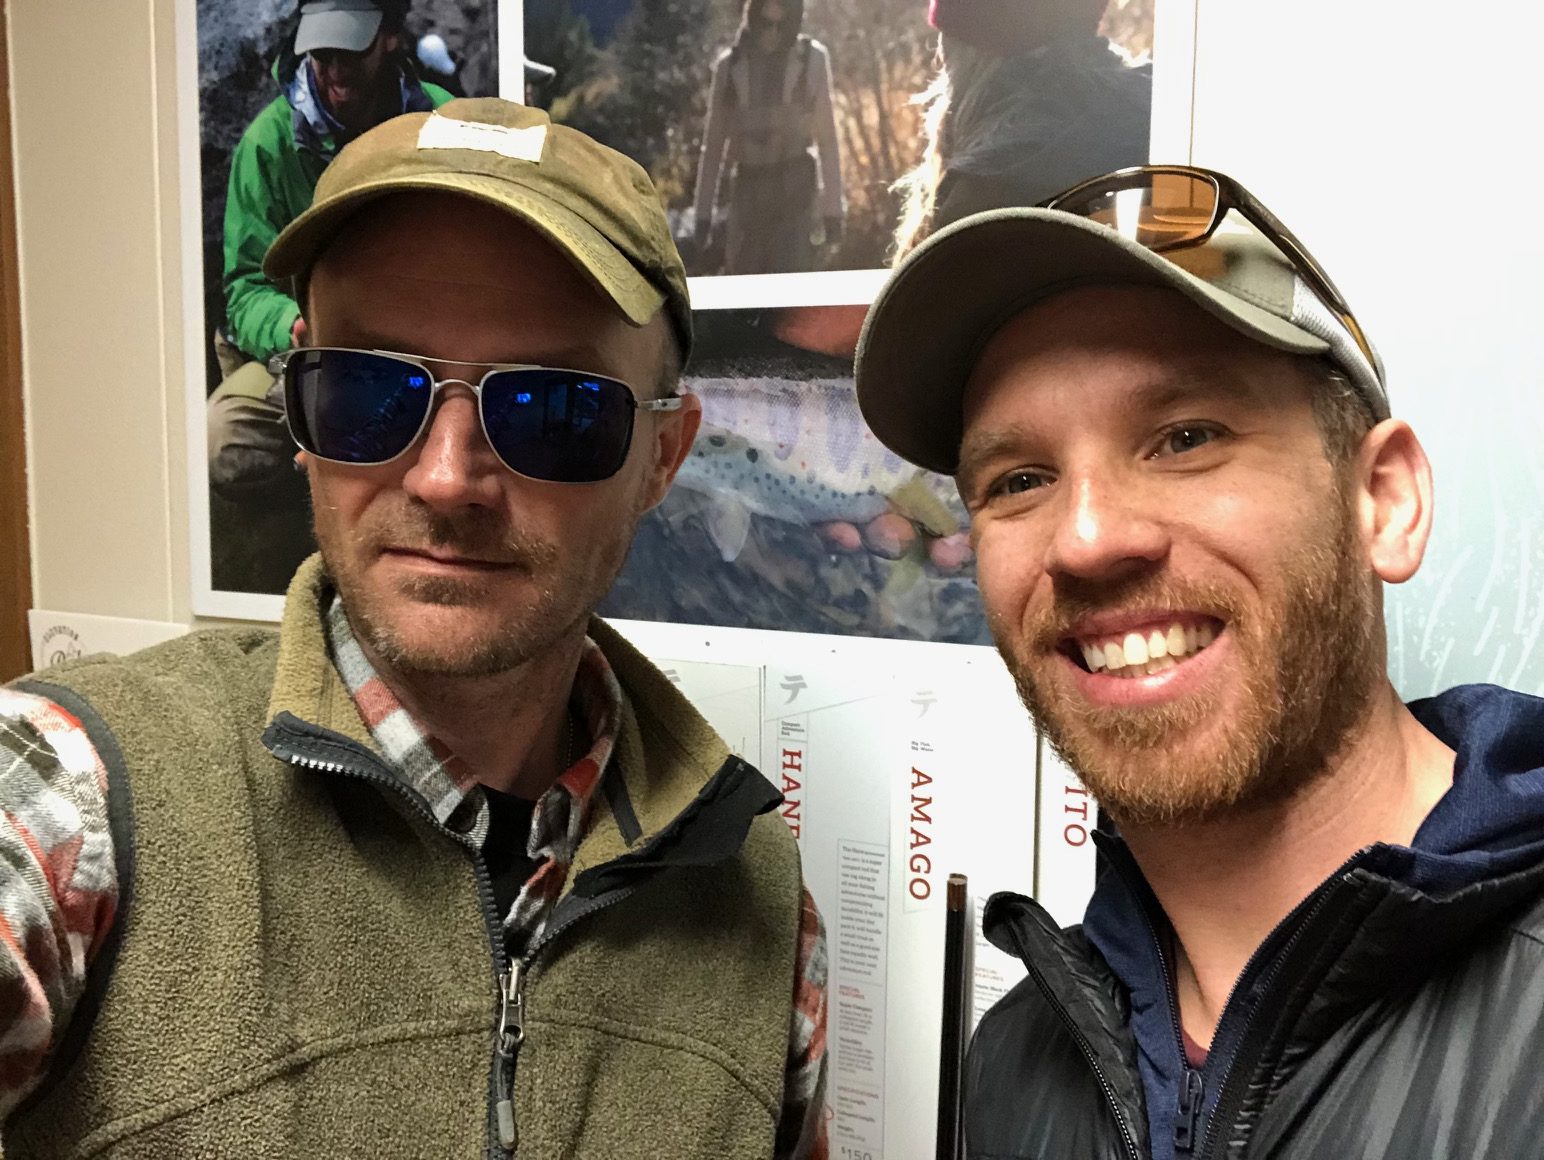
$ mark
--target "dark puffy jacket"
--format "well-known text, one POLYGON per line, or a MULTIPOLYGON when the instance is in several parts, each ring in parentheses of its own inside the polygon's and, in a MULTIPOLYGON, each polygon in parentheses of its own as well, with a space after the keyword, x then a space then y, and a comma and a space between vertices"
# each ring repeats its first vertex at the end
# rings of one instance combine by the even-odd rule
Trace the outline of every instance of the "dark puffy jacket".
MULTIPOLYGON (((1533 842, 1513 839, 1508 857, 1490 839, 1459 857, 1437 860, 1403 847, 1372 846, 1352 857, 1289 916, 1256 955, 1227 1007, 1250 1007, 1249 1018, 1222 1021, 1212 1045, 1205 1093, 1176 1098, 1172 1112, 1149 1117, 1131 1022, 1131 994, 1078 926, 1062 932, 1038 904, 1018 895, 998 895, 989 902, 984 923, 991 942, 1023 960, 1031 976, 987 1013, 972 1043, 967 1069, 966 1154, 975 1160, 1137 1160, 1152 1154, 1148 1122, 1170 1125, 1158 1151, 1182 1158, 1358 1160, 1523 1160, 1544 1157, 1544 864, 1533 842)), ((1504 776, 1462 774, 1475 789, 1448 813, 1466 812, 1473 832, 1494 836, 1500 827, 1522 823, 1536 801, 1502 797, 1496 788, 1538 780, 1540 701, 1475 689, 1431 711, 1456 718, 1481 706, 1505 727, 1474 758, 1505 761, 1504 776), (1482 798, 1499 806, 1477 820, 1472 804, 1482 798)), ((1459 738, 1460 773, 1467 749, 1459 738)))

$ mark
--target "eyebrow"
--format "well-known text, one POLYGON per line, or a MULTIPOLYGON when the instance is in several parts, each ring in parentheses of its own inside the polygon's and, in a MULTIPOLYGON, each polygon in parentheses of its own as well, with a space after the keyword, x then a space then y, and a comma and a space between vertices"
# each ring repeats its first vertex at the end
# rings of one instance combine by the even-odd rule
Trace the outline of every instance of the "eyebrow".
POLYGON ((1032 438, 1030 430, 1021 424, 1011 424, 995 428, 978 436, 967 438, 962 444, 955 474, 956 479, 969 483, 985 464, 1002 455, 1019 447, 1032 438))
POLYGON ((1248 400, 1260 399, 1267 391, 1267 387, 1249 374, 1223 374, 1219 368, 1208 368, 1200 371, 1139 388, 1142 403, 1156 410, 1161 410, 1192 399, 1214 396, 1248 400))
MULTIPOLYGON (((601 356, 598 349, 587 344, 543 352, 538 360, 512 358, 481 360, 467 360, 468 365, 481 365, 489 363, 504 365, 532 365, 582 371, 614 377, 612 373, 601 368, 601 356)), ((455 365, 463 360, 454 356, 446 357, 432 356, 419 351, 404 348, 398 341, 373 330, 353 330, 352 341, 342 344, 349 347, 404 355, 430 363, 442 365, 455 365)))

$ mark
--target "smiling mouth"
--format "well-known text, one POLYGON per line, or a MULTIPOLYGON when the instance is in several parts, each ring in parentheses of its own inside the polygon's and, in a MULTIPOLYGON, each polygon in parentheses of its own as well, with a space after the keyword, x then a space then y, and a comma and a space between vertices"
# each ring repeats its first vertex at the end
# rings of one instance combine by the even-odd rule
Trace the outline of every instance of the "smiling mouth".
POLYGON ((1086 672, 1127 679, 1156 674, 1184 663, 1211 645, 1225 628, 1221 623, 1209 617, 1194 616, 1153 623, 1123 633, 1068 637, 1063 640, 1059 650, 1086 672))

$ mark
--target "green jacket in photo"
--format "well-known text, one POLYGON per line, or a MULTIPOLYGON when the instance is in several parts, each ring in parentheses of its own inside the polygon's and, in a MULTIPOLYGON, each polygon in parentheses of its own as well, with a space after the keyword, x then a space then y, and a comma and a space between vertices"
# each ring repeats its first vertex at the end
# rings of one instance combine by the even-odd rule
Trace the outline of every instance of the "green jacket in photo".
MULTIPOLYGON (((301 311, 287 290, 270 281, 262 272, 264 254, 283 228, 310 205, 319 176, 343 145, 329 119, 316 105, 304 60, 289 54, 274 66, 273 75, 282 92, 251 122, 232 155, 224 224, 224 285, 227 333, 234 344, 254 360, 266 362, 272 355, 289 348, 291 331, 301 311)), ((420 81, 404 66, 401 78, 403 112, 428 110, 444 104, 452 95, 441 87, 420 81)))

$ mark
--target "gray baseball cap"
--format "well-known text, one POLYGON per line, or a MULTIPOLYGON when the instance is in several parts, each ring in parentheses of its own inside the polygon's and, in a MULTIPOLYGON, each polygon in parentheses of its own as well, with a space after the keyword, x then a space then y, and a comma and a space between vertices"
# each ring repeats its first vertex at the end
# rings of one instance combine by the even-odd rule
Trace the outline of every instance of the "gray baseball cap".
POLYGON ((372 0, 309 0, 301 6, 294 48, 297 55, 304 55, 316 50, 338 50, 362 53, 374 40, 382 23, 383 9, 372 0))
POLYGON ((911 462, 940 473, 954 474, 963 431, 962 402, 965 386, 986 344, 1011 318, 1038 301, 1077 286, 1123 284, 1169 287, 1245 336, 1284 352, 1327 358, 1345 374, 1379 420, 1390 415, 1381 362, 1368 359, 1342 323, 1296 271, 1278 247, 1233 211, 1204 244, 1158 253, 1104 225, 1058 210, 1013 206, 970 216, 933 235, 904 259, 879 294, 867 318, 857 352, 856 381, 859 404, 868 425, 885 445, 911 462))

